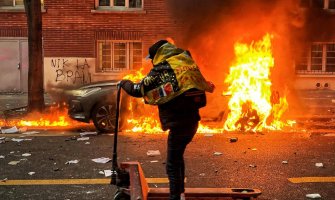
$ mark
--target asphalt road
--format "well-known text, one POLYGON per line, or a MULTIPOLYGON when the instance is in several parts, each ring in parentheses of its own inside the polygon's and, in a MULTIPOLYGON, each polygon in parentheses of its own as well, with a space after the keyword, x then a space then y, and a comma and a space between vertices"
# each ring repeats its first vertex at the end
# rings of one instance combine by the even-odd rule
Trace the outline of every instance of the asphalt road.
MULTIPOLYGON (((260 189, 264 193, 257 199, 297 200, 306 199, 306 194, 317 193, 327 200, 335 199, 335 134, 300 132, 270 132, 266 133, 226 133, 209 136, 198 133, 187 149, 185 156, 186 164, 186 187, 243 187, 260 189), (230 142, 230 137, 237 137, 239 141, 232 143, 230 142), (315 163, 322 163, 324 167, 316 167, 315 163), (303 177, 312 177, 307 180, 303 177), (287 160, 287 164, 282 163, 287 160)), ((112 199, 116 187, 108 184, 109 180, 101 171, 111 169, 111 163, 102 164, 93 162, 91 159, 103 157, 112 157, 113 135, 102 135, 92 136, 86 141, 77 141, 80 132, 74 131, 54 131, 40 130, 36 134, 24 137, 20 134, 1 134, 0 138, 5 137, 6 142, 0 144, 0 194, 0 199, 8 200, 13 199, 30 199, 34 200, 57 199, 79 199, 112 199), (11 138, 26 139, 33 139, 20 142, 14 142, 11 138), (71 160, 78 160, 78 164, 64 164, 71 160), (8 165, 12 161, 21 161, 16 165, 8 165), (32 154, 26 157, 22 155, 26 153, 32 154), (87 180, 86 184, 82 183, 83 179, 87 180), (36 172, 30 176, 28 172, 36 172)), ((119 139, 119 161, 139 161, 142 165, 146 178, 151 178, 150 187, 168 187, 165 172, 166 134, 145 134, 121 133, 119 139), (151 157, 147 155, 147 150, 159 150, 161 155, 151 157)))

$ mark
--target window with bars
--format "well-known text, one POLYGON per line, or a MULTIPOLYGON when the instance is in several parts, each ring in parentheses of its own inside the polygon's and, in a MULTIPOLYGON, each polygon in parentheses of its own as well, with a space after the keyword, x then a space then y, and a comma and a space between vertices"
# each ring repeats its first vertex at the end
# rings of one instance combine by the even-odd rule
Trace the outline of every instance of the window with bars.
POLYGON ((98 3, 98 7, 109 7, 128 8, 136 8, 138 9, 143 7, 143 3, 142 0, 99 0, 98 3))
POLYGON ((312 44, 311 51, 311 70, 322 70, 322 65, 323 49, 323 45, 321 44, 314 44, 313 46, 312 44))
POLYGON ((301 55, 299 59, 297 59, 295 65, 297 74, 335 74, 335 42, 330 42, 332 43, 315 43, 310 46, 309 50, 307 50, 301 55))
POLYGON ((308 68, 308 51, 303 51, 301 56, 297 59, 295 63, 296 69, 297 70, 307 70, 308 68))
POLYGON ((335 72, 335 43, 331 44, 327 44, 326 47, 326 71, 329 72, 335 72))
POLYGON ((0 0, 0 6, 16 7, 19 6, 19 7, 23 7, 24 5, 24 0, 0 0))
POLYGON ((98 57, 97 72, 117 72, 137 68, 142 65, 142 43, 134 41, 98 41, 98 57))

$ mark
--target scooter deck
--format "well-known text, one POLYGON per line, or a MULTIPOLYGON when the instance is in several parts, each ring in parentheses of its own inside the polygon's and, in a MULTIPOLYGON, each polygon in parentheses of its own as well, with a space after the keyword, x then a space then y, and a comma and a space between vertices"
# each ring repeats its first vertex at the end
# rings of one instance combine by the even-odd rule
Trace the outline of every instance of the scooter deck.
MULTIPOLYGON (((167 199, 169 195, 169 188, 149 188, 144 175, 142 168, 138 162, 124 162, 119 166, 124 169, 125 169, 129 172, 130 178, 130 185, 129 189, 131 200, 139 200, 137 199, 146 200, 160 200, 167 199)), ((210 200, 217 199, 225 198, 242 199, 248 199, 257 198, 261 193, 260 189, 242 188, 185 188, 185 196, 189 199, 212 199, 210 200)))
MULTIPOLYGON (((261 191, 257 189, 241 188, 185 188, 185 196, 189 199, 206 199, 221 198, 226 197, 244 199, 257 198, 261 193, 261 191)), ((148 195, 148 199, 166 199, 169 195, 169 189, 167 188, 149 188, 148 195)))

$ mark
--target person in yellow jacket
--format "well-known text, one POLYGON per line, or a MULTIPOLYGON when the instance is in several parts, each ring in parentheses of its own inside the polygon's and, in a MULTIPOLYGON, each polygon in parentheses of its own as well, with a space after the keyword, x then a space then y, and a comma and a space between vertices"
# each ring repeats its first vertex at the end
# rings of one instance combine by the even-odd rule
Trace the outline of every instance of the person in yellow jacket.
POLYGON ((138 83, 134 83, 129 80, 122 80, 120 83, 121 87, 131 96, 144 98, 145 103, 158 106, 161 125, 163 130, 169 130, 167 145, 167 154, 166 171, 169 179, 170 195, 170 200, 180 200, 183 196, 185 189, 184 185, 185 171, 184 159, 183 157, 187 144, 189 144, 197 131, 199 119, 200 121, 199 108, 206 106, 206 96, 205 92, 213 92, 215 87, 213 83, 206 81, 202 75, 198 67, 192 58, 190 52, 177 47, 173 44, 165 40, 161 40, 153 44, 149 49, 149 53, 148 58, 152 59, 153 69, 138 83))

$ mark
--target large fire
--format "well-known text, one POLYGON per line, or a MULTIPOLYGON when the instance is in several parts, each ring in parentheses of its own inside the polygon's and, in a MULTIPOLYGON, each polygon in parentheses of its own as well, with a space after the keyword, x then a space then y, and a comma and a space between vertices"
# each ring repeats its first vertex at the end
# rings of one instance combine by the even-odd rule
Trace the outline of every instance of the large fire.
MULTIPOLYGON (((10 117, 7 119, 0 119, 0 127, 10 127, 14 126, 23 127, 46 128, 55 127, 64 127, 62 128, 71 127, 77 127, 85 125, 84 123, 81 123, 77 121, 70 119, 67 113, 67 108, 65 104, 63 103, 64 104, 59 104, 48 107, 44 113, 32 113, 27 115, 21 116, 17 116, 16 118, 10 117), (23 119, 20 118, 22 117, 23 119)), ((24 108, 22 108, 22 113, 24 114, 25 113, 24 108)))
POLYGON ((266 34, 261 41, 253 42, 250 45, 241 43, 236 43, 234 47, 236 58, 234 65, 230 67, 230 72, 224 81, 229 85, 228 90, 224 95, 231 95, 228 105, 229 107, 229 113, 224 125, 225 130, 259 131, 265 129, 278 130, 285 126, 291 125, 293 121, 281 121, 282 114, 288 109, 288 104, 285 96, 280 97, 279 92, 272 88, 272 83, 270 79, 271 68, 274 68, 274 60, 271 47, 271 34, 266 34))
MULTIPOLYGON (((275 130, 279 130, 286 126, 290 126, 295 122, 282 120, 283 113, 287 110, 288 104, 286 97, 273 88, 270 78, 271 68, 274 68, 274 60, 271 47, 271 35, 267 34, 259 41, 250 44, 236 43, 235 48, 236 58, 224 83, 229 84, 227 92, 222 94, 229 97, 228 107, 225 122, 220 124, 203 122, 199 123, 198 133, 221 133, 225 130, 230 131, 242 130, 243 131, 260 131, 264 129, 275 130)), ((159 123, 157 107, 144 104, 143 99, 131 98, 127 106, 129 115, 127 116, 126 131, 127 132, 158 133, 163 133, 159 123)), ((31 127, 75 127, 84 126, 84 124, 73 120, 68 117, 66 107, 58 105, 50 108, 47 114, 35 114, 23 117, 26 119, 0 120, 0 127, 8 126, 31 127)), ((138 82, 144 77, 143 68, 141 69, 122 78, 138 82)))

